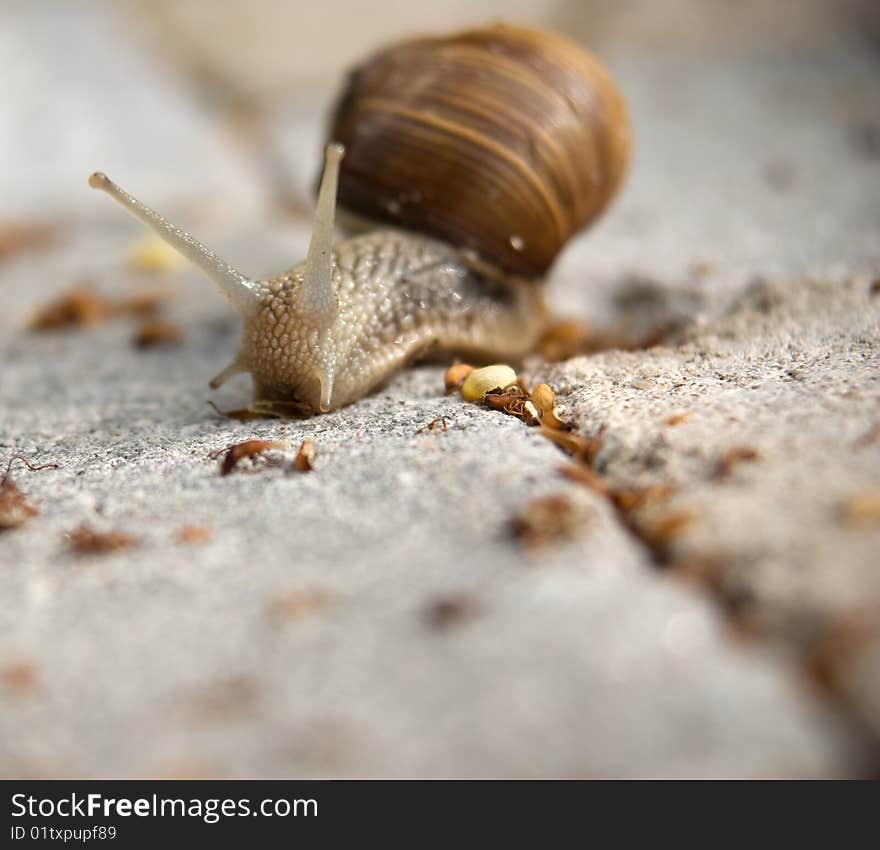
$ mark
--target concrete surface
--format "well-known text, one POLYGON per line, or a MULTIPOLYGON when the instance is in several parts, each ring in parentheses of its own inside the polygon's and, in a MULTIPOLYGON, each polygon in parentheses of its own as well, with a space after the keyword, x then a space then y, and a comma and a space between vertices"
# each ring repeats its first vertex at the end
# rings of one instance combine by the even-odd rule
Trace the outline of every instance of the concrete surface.
MULTIPOLYGON (((320 144, 320 105, 333 89, 335 70, 319 65, 299 96, 273 103, 267 129, 250 136, 214 108, 202 77, 156 60, 156 43, 131 31, 139 5, 11 3, 1 13, 5 88, 0 156, 16 165, 0 174, 0 219, 55 221, 61 228, 56 246, 7 259, 0 269, 0 452, 60 468, 12 476, 41 515, 0 536, 0 766, 3 775, 174 776, 414 775, 419 776, 860 776, 875 770, 880 718, 877 612, 880 530, 870 507, 880 468, 877 307, 869 286, 880 269, 880 155, 871 141, 880 109, 880 60, 864 18, 800 20, 793 39, 759 39, 747 25, 732 45, 649 38, 652 4, 642 4, 642 30, 610 16, 600 45, 631 103, 638 152, 626 191, 609 216, 561 257, 550 286, 554 308, 606 324, 679 326, 658 348, 528 364, 528 375, 549 380, 579 429, 590 436, 606 425, 595 471, 613 488, 675 484, 674 495, 625 519, 603 496, 558 477, 562 453, 519 422, 442 396, 442 367, 410 369, 381 393, 337 413, 303 422, 220 420, 205 402, 241 406, 250 391, 243 377, 212 395, 205 385, 236 348, 236 320, 210 286, 187 268, 146 280, 125 266, 141 230, 84 181, 97 166, 192 231, 232 263, 257 274, 279 270, 305 254, 309 187, 320 144), (159 284, 173 292, 164 312, 185 331, 178 347, 135 350, 131 319, 40 335, 23 328, 28 314, 84 277, 105 293, 125 294, 159 284), (581 533, 546 550, 524 551, 510 535, 510 521, 538 496, 564 493, 585 517, 581 533), (253 437, 290 441, 289 460, 305 435, 317 442, 316 469, 302 475, 268 464, 221 478, 213 451, 253 437), (75 555, 64 538, 81 524, 137 535, 137 546, 107 555, 75 555), (289 176, 303 215, 281 218, 274 208, 276 167, 289 176), (667 515, 687 512, 689 521, 661 550, 648 532, 667 515), (208 541, 182 545, 176 535, 184 524, 210 528, 208 541), (720 475, 719 461, 737 446, 758 452, 720 475), (417 431, 443 414, 449 431, 417 431)), ((532 20, 585 34, 576 3, 526 9, 532 20)), ((206 76, 214 81, 235 69, 220 63, 206 76)))

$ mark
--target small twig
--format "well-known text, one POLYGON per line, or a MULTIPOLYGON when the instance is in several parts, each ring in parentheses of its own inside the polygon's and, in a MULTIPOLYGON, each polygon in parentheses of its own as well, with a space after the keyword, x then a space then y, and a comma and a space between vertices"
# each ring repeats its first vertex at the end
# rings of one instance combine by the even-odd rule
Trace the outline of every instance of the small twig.
POLYGON ((50 468, 58 469, 59 465, 56 463, 50 463, 38 466, 32 465, 27 459, 20 455, 15 455, 8 462, 2 481, 6 481, 9 476, 14 461, 19 460, 25 464, 30 471, 38 471, 50 468))

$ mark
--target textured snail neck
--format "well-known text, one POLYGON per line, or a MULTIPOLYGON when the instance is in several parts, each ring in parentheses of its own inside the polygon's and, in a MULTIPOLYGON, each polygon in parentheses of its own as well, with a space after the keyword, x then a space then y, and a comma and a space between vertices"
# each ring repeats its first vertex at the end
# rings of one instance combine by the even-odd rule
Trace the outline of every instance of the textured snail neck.
POLYGON ((243 316, 252 315, 259 307, 257 292, 258 284, 228 264, 183 230, 173 225, 159 214, 136 199, 100 172, 95 172, 89 178, 89 186, 103 190, 123 206, 135 217, 156 232, 163 240, 196 265, 214 282, 226 297, 243 316))
POLYGON ((344 154, 344 148, 341 144, 331 143, 326 146, 324 169, 320 185, 311 238, 306 260, 303 283, 297 295, 299 307, 315 326, 325 329, 332 325, 338 314, 338 303, 333 284, 333 262, 332 251, 337 187, 341 160, 344 154))

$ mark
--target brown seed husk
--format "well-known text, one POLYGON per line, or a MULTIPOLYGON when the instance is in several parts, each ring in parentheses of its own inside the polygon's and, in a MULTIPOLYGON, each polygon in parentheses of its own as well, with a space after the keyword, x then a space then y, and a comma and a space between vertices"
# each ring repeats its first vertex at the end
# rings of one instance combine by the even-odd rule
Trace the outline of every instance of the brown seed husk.
POLYGON ((866 527, 880 522, 880 489, 866 489, 852 494, 841 503, 839 512, 841 521, 847 526, 854 528, 866 527))
POLYGON ((78 554, 84 555, 89 554, 106 554, 127 549, 137 543, 137 538, 124 532, 113 531, 107 532, 97 532, 85 525, 67 534, 67 542, 71 549, 78 554))
POLYGON ((102 323, 113 314, 113 305, 108 299, 82 284, 63 292, 30 317, 27 324, 29 329, 36 331, 48 331, 74 327, 90 327, 102 323))
POLYGON ((270 450, 277 449, 282 450, 288 447, 287 442, 253 439, 232 445, 225 450, 225 455, 220 467, 221 475, 225 476, 231 473, 240 461, 246 458, 254 457, 270 450))
POLYGON ((311 438, 305 438, 302 443, 293 462, 293 468, 301 472, 313 471, 316 452, 314 440, 311 438))
POLYGON ((512 522, 511 529, 515 538, 527 549, 536 549, 573 539, 581 532, 588 518, 588 514, 565 495, 552 495, 532 500, 512 522))
POLYGON ((185 525, 179 529, 176 535, 177 542, 183 544, 195 544, 204 542, 211 538, 211 530, 207 527, 195 525, 185 525))
POLYGON ((133 344, 138 348, 147 348, 177 344, 183 339, 183 333, 177 324, 162 320, 154 319, 145 321, 139 326, 133 339, 133 344))
POLYGON ((444 381, 446 393, 449 394, 459 390, 461 386, 470 373, 474 371, 474 367, 469 364, 463 363, 455 363, 446 370, 444 377, 444 381))

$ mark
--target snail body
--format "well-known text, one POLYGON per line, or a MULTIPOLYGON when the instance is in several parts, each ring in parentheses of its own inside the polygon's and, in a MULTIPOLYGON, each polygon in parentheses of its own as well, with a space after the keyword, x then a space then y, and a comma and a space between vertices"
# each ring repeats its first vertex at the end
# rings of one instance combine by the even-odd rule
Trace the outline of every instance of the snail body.
POLYGON ((215 389, 234 373, 250 372, 254 383, 253 412, 277 415, 325 412, 360 399, 404 365, 431 351, 495 359, 517 359, 532 350, 546 323, 539 282, 567 240, 602 210, 619 186, 628 154, 628 127, 622 100, 602 67, 568 40, 532 30, 498 26, 442 38, 408 41, 381 52, 352 73, 332 119, 307 260, 272 280, 254 282, 99 173, 91 175, 90 185, 104 190, 206 272, 244 318, 242 346, 234 361, 210 383, 215 389), (378 225, 334 245, 333 236, 337 194, 343 209, 378 225))

